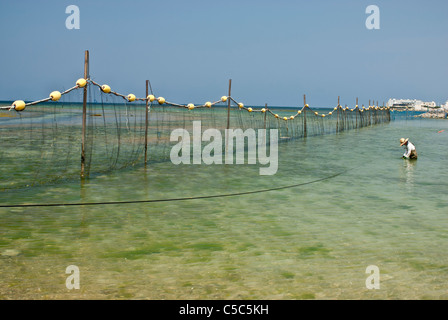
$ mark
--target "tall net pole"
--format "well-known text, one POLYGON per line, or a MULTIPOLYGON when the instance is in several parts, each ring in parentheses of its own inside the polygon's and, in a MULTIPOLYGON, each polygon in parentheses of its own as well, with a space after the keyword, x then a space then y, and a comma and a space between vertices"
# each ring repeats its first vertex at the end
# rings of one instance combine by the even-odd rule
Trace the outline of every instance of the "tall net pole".
POLYGON ((227 124, 226 129, 227 127, 226 136, 226 145, 225 150, 227 156, 227 152, 229 152, 228 147, 228 137, 230 125, 230 113, 231 103, 230 99, 231 95, 231 87, 232 79, 229 79, 228 95, 227 102, 228 100, 227 113, 227 124))
POLYGON ((147 156, 148 140, 148 124, 149 108, 148 110, 149 103, 149 99, 147 98, 149 94, 149 80, 146 80, 146 99, 145 118, 145 155, 144 162, 146 167, 147 160, 147 156))
POLYGON ((304 105, 303 121, 304 125, 303 123, 304 131, 304 137, 307 137, 307 131, 306 114, 306 96, 304 93, 303 97, 304 105))
MULTIPOLYGON (((82 123, 82 127, 81 150, 81 178, 84 179, 85 177, 85 158, 86 160, 85 153, 86 131, 86 122, 87 116, 86 118, 87 110, 87 91, 88 85, 86 84, 84 88, 83 95, 83 106, 82 123)), ((88 79, 89 77, 89 51, 87 50, 85 51, 84 70, 84 79, 88 79)))

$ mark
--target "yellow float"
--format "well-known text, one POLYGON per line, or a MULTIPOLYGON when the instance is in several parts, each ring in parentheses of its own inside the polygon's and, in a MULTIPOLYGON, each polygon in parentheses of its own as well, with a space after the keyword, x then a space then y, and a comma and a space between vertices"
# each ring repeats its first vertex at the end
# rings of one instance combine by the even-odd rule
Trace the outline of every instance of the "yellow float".
POLYGON ((77 80, 76 84, 79 88, 83 88, 87 83, 86 79, 82 78, 81 78, 77 80))
POLYGON ((12 105, 15 110, 18 111, 23 111, 25 109, 26 105, 24 101, 22 100, 16 100, 12 105))
POLYGON ((50 97, 52 101, 58 101, 61 97, 61 93, 58 91, 54 91, 50 93, 50 97))
POLYGON ((110 86, 104 84, 104 85, 101 86, 101 90, 105 93, 110 93, 111 91, 111 90, 110 86))

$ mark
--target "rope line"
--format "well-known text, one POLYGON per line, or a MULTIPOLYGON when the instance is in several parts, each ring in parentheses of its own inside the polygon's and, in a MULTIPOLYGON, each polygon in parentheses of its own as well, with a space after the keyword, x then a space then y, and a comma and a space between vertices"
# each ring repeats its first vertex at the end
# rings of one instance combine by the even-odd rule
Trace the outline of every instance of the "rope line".
POLYGON ((247 195, 259 193, 263 193, 273 191, 288 189, 320 182, 331 179, 346 173, 349 169, 340 172, 326 177, 302 183, 266 189, 225 194, 211 195, 191 197, 170 198, 164 199, 135 200, 123 201, 90 202, 82 203, 58 203, 36 204, 27 204, 5 205, 0 205, 0 208, 12 208, 35 207, 52 207, 75 206, 111 205, 132 204, 143 203, 170 202, 178 201, 195 200, 205 199, 220 198, 247 195))
POLYGON ((361 112, 375 110, 385 110, 389 111, 390 107, 386 106, 380 107, 375 105, 367 107, 362 106, 360 109, 357 104, 353 109, 346 106, 345 108, 339 105, 329 112, 320 114, 319 112, 313 110, 306 104, 294 114, 289 116, 280 117, 268 108, 254 109, 251 107, 247 107, 242 103, 236 101, 232 96, 222 96, 221 99, 214 102, 209 101, 202 105, 195 105, 192 103, 185 105, 166 101, 165 98, 161 97, 156 98, 152 93, 152 87, 151 90, 151 94, 144 98, 137 98, 134 94, 124 95, 114 91, 107 85, 101 85, 90 78, 86 79, 81 78, 77 81, 75 86, 62 92, 54 91, 50 94, 50 97, 36 101, 27 103, 21 100, 17 100, 10 106, 1 106, 0 110, 10 110, 23 111, 26 107, 49 101, 58 101, 62 95, 64 95, 76 89, 82 88, 89 84, 96 86, 103 92, 107 94, 111 94, 123 98, 126 102, 141 101, 157 101, 161 105, 165 104, 171 106, 185 108, 190 110, 198 108, 209 108, 221 102, 226 102, 228 98, 234 103, 233 107, 246 110, 248 112, 257 112, 268 113, 276 118, 286 121, 292 120, 307 109, 314 113, 315 116, 320 117, 331 116, 334 111, 354 111, 361 112))

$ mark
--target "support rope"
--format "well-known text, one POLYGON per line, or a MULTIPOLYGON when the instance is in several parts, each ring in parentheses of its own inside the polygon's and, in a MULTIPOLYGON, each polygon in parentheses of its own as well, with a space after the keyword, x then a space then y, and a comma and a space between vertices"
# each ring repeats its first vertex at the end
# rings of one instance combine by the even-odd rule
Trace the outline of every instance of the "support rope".
POLYGON ((266 189, 233 193, 201 196, 160 199, 139 200, 119 201, 94 202, 78 203, 56 203, 34 204, 0 205, 0 208, 12 208, 35 207, 52 207, 75 206, 111 205, 133 204, 144 203, 169 202, 179 201, 194 200, 220 198, 236 196, 248 195, 252 194, 269 192, 274 191, 288 189, 320 182, 334 178, 348 172, 349 168, 345 170, 340 172, 326 177, 302 183, 266 189))
MULTIPOLYGON (((162 97, 157 98, 152 94, 144 98, 138 98, 133 94, 125 95, 111 90, 108 85, 101 85, 90 78, 85 80, 81 78, 77 81, 75 86, 62 92, 56 92, 59 97, 55 97, 51 95, 47 98, 32 102, 26 103, 20 100, 15 101, 11 106, 4 106, 0 107, 0 110, 12 110, 21 111, 25 109, 25 107, 34 105, 52 100, 53 101, 59 100, 60 96, 64 95, 76 89, 81 88, 89 84, 89 83, 98 87, 102 92, 120 97, 128 102, 139 101, 148 101, 153 102, 155 99, 161 105, 165 104, 177 107, 184 108, 191 110, 197 108, 209 108, 221 102, 226 102, 228 99, 234 103, 233 107, 246 110, 248 112, 267 112, 271 115, 279 119, 279 116, 270 110, 265 108, 259 109, 254 109, 251 107, 246 107, 243 103, 236 101, 232 96, 222 96, 221 99, 214 102, 207 102, 202 105, 195 105, 191 103, 186 105, 167 101, 162 97)), ((305 105, 293 115, 285 116, 281 119, 285 121, 292 120, 307 109, 313 112, 315 116, 323 117, 332 115, 332 111, 320 114, 319 112, 313 110, 307 105, 305 105)), ((344 108, 339 105, 333 109, 335 111, 340 109, 343 111, 361 111, 359 112, 378 110, 385 110, 389 111, 390 107, 369 106, 368 108, 362 107, 362 109, 356 105, 352 110, 348 107, 344 108)))

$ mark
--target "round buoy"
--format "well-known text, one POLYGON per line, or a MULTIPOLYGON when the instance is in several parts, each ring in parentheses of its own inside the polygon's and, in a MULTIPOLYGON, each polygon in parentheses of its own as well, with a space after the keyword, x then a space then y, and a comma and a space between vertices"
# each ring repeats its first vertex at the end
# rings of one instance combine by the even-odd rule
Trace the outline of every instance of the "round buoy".
POLYGON ((244 107, 244 104, 242 103, 238 103, 238 106, 240 109, 244 107))
POLYGON ((155 96, 153 95, 148 95, 147 98, 150 102, 153 102, 155 100, 155 96))
POLYGON ((247 112, 252 112, 252 108, 249 107, 247 110, 249 111, 247 112))
POLYGON ((275 114, 275 118, 278 118, 279 117, 278 114, 275 114))
POLYGON ((160 98, 157 98, 159 104, 161 104, 161 105, 165 103, 165 99, 162 97, 158 97, 160 98))
POLYGON ((105 93, 110 93, 111 91, 111 90, 110 86, 104 84, 104 85, 101 86, 101 90, 105 93))
POLYGON ((58 101, 61 97, 61 93, 58 91, 54 91, 50 93, 50 97, 52 101, 58 101))
POLYGON ((208 102, 205 103, 205 106, 209 108, 212 106, 212 103, 208 101, 208 102))
POLYGON ((195 105, 194 107, 194 104, 191 103, 187 105, 188 109, 190 110, 194 109, 195 105))
POLYGON ((294 118, 294 116, 290 116, 290 119, 293 120, 294 118))
POLYGON ((134 94, 129 94, 127 97, 128 101, 131 102, 135 101, 136 97, 134 94))
POLYGON ((26 105, 24 101, 22 100, 16 100, 12 105, 15 110, 18 111, 22 111, 24 110, 26 105))
POLYGON ((227 100, 227 96, 222 96, 221 99, 222 102, 226 102, 227 100))
POLYGON ((296 113, 301 114, 302 111, 300 110, 296 113))
POLYGON ((265 113, 266 111, 265 107, 264 109, 263 107, 261 110, 262 113, 265 113))
POLYGON ((81 78, 77 80, 76 85, 81 88, 85 86, 87 83, 86 79, 82 78, 81 78))

